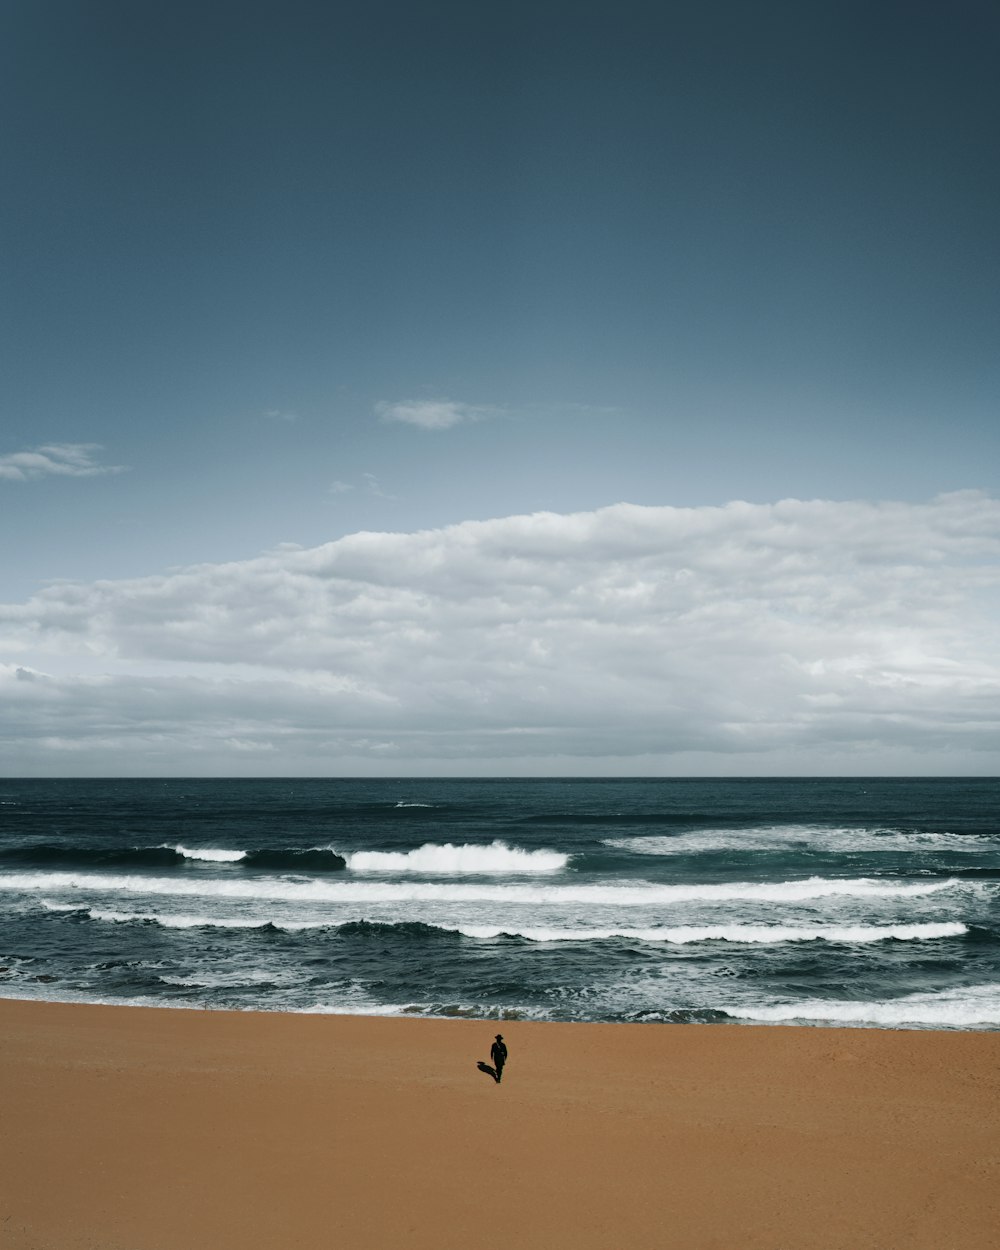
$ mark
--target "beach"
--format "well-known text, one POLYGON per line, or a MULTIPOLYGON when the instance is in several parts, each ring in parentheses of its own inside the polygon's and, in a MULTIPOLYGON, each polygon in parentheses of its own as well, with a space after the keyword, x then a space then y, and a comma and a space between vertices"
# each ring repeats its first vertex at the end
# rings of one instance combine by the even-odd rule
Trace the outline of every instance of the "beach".
POLYGON ((7 1250, 376 1250, 403 1245, 419 1250, 666 1247, 804 1250, 808 1247, 951 1250, 995 1247, 1000 1219, 1000 1034, 704 1025, 555 1024, 186 1010, 0 1000, 0 1067, 3 1156, 0 1165, 0 1244, 7 1250), (499 1028, 511 1053, 502 1085, 476 1070, 499 1028))

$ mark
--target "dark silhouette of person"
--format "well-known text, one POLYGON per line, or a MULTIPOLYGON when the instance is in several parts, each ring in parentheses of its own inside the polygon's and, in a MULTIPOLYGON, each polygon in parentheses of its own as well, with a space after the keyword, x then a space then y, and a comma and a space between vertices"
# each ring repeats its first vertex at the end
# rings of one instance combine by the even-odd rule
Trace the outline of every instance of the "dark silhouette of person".
POLYGON ((496 1073, 496 1080, 498 1084, 502 1078, 503 1069, 507 1060, 507 1048, 503 1040, 502 1035, 498 1034, 491 1048, 491 1057, 496 1073))

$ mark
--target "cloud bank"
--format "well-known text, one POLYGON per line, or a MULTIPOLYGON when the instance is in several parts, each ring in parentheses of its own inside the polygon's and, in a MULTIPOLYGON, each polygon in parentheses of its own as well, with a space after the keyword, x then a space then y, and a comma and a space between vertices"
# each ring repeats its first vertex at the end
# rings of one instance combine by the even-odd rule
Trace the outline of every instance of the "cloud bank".
POLYGON ((140 579, 52 585, 26 603, 0 607, 0 741, 9 774, 22 773, 624 773, 995 772, 1000 736, 1000 501, 965 491, 923 504, 803 501, 693 508, 614 506, 581 514, 516 516, 411 533, 357 533, 313 549, 279 548, 249 561, 201 566, 140 579))
POLYGON ((100 444, 75 444, 66 443, 46 445, 30 450, 0 456, 0 480, 25 481, 50 476, 86 477, 123 472, 127 466, 115 465, 102 465, 95 458, 94 453, 100 450, 100 444))

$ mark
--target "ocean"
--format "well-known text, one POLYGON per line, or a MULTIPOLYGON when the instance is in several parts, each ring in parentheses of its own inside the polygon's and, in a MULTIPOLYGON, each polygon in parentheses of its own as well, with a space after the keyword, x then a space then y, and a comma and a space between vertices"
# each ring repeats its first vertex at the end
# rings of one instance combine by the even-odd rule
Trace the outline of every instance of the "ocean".
POLYGON ((225 1009, 568 1021, 788 1023, 946 1029, 1000 1028, 1000 779, 844 779, 11 780, 0 782, 0 997, 225 1009))

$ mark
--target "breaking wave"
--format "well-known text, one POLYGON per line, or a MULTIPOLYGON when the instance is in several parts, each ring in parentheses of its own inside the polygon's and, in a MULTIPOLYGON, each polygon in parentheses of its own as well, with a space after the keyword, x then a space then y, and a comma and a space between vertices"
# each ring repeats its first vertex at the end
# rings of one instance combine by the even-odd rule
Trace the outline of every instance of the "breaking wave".
POLYGON ((970 929, 962 922, 949 922, 879 925, 816 925, 808 926, 731 924, 727 925, 655 927, 560 927, 462 924, 448 924, 409 920, 387 921, 277 918, 269 916, 214 917, 209 915, 129 912, 42 901, 42 906, 48 911, 78 915, 99 922, 124 923, 153 923, 169 928, 271 929, 288 932, 327 929, 346 935, 418 936, 425 937, 448 934, 478 939, 517 938, 532 942, 597 942, 615 939, 682 945, 713 941, 741 944, 774 944, 816 941, 847 944, 887 941, 921 941, 964 936, 970 929))
POLYGON ((300 873, 338 871, 346 868, 346 860, 331 848, 273 849, 248 850, 212 847, 189 847, 182 844, 167 844, 145 847, 110 848, 37 844, 0 849, 0 862, 37 867, 57 865, 96 869, 117 867, 143 869, 164 868, 202 864, 300 873))
POLYGON ((356 852, 347 856, 348 867, 356 872, 446 874, 513 873, 547 873, 560 870, 566 866, 569 856, 553 850, 522 850, 498 840, 487 845, 467 844, 460 845, 427 843, 418 848, 404 852, 368 851, 356 852))
POLYGON ((470 883, 288 881, 277 878, 227 880, 61 872, 0 872, 0 891, 15 892, 81 890, 164 896, 279 900, 308 902, 491 901, 516 904, 575 903, 598 905, 641 906, 698 901, 750 901, 793 902, 836 897, 885 898, 929 895, 955 888, 976 891, 985 888, 977 883, 962 883, 952 878, 910 882, 887 878, 838 879, 814 877, 799 881, 674 885, 543 885, 470 883))
POLYGON ((491 938, 502 936, 519 937, 538 942, 580 941, 587 942, 619 938, 645 942, 662 942, 683 945, 708 941, 759 944, 817 941, 840 943, 868 943, 893 939, 901 941, 924 940, 961 936, 968 932, 968 926, 958 922, 944 922, 874 926, 793 926, 733 925, 595 929, 523 928, 455 925, 455 931, 471 937, 491 938))
POLYGON ((119 848, 107 848, 46 844, 30 844, 0 849, 0 862, 11 864, 23 864, 37 867, 52 864, 97 868, 104 867, 162 868, 175 866, 184 862, 184 858, 175 848, 166 846, 119 848))
POLYGON ((641 855, 664 856, 728 852, 804 850, 834 854, 939 852, 976 853, 996 846, 995 840, 948 833, 850 826, 834 827, 805 824, 790 824, 744 828, 710 828, 670 835, 616 837, 601 839, 603 845, 641 855))
POLYGON ((766 1023, 817 1022, 826 1024, 867 1025, 899 1027, 967 1028, 1000 1025, 1000 985, 988 984, 930 992, 916 993, 899 998, 868 1001, 804 1000, 794 1003, 741 1007, 727 1006, 727 1014, 735 1018, 766 1023))
POLYGON ((238 862, 246 859, 247 851, 219 848, 189 848, 179 844, 165 849, 172 850, 183 859, 216 863, 223 863, 238 862))
POLYGON ((251 868, 298 873, 339 871, 346 868, 348 862, 331 848, 282 849, 236 850, 209 848, 189 848, 179 845, 172 849, 186 859, 216 863, 232 863, 251 868))

